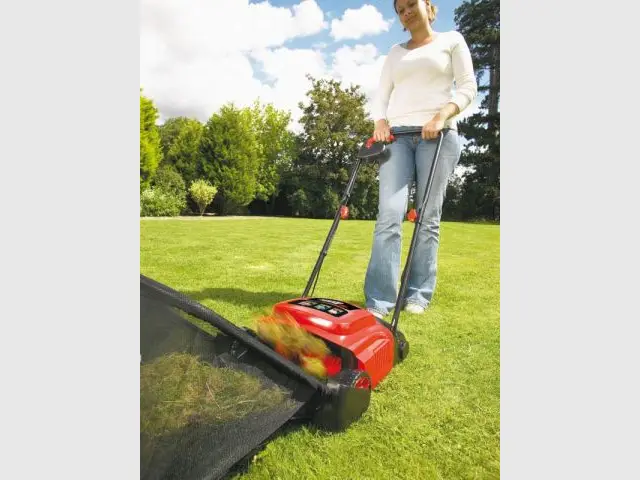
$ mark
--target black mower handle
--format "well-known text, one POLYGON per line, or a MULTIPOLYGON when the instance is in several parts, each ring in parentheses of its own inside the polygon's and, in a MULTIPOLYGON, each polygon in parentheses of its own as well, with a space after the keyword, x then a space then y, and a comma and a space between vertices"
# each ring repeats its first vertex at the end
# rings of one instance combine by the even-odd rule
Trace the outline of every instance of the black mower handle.
MULTIPOLYGON (((358 157, 362 159, 377 157, 386 151, 386 145, 395 141, 397 136, 422 134, 422 127, 411 127, 407 128, 405 127, 400 130, 392 128, 388 139, 384 141, 376 141, 373 137, 369 137, 361 147, 358 153, 358 157)), ((442 137, 448 128, 445 128, 439 132, 438 137, 442 137)))
MULTIPOLYGON (((398 129, 392 127, 390 130, 390 134, 389 138, 386 142, 390 143, 394 141, 396 136, 407 135, 414 135, 422 133, 422 127, 402 127, 402 130, 398 131, 398 129)), ((372 136, 367 140, 367 144, 377 143, 372 136)), ((439 134, 440 135, 450 128, 443 128, 439 134)))

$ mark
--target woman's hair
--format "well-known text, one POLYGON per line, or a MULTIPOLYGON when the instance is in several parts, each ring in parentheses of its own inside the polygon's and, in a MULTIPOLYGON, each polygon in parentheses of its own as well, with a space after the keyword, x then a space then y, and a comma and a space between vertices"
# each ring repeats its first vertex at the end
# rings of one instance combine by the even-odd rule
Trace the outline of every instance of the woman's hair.
MULTIPOLYGON (((434 23, 432 22, 435 21, 437 12, 438 12, 438 7, 431 2, 429 2, 430 23, 434 23)), ((394 10, 398 13, 396 8, 397 0, 394 0, 394 10)), ((420 1, 422 0, 417 0, 420 1)))

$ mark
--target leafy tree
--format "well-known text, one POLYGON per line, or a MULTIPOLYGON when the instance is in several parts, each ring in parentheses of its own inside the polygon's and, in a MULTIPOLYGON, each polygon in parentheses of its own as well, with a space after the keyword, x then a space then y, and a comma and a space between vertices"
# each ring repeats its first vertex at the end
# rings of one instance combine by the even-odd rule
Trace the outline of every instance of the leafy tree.
POLYGON ((289 200, 292 210, 294 216, 305 216, 309 214, 311 209, 305 192, 303 189, 297 189, 294 193, 289 196, 289 200))
POLYGON ((470 49, 479 86, 478 91, 486 96, 483 106, 488 109, 488 115, 492 116, 497 114, 499 109, 500 77, 500 0, 465 0, 460 6, 455 9, 454 19, 461 34, 465 37, 470 49), (482 81, 488 76, 488 84, 482 81))
POLYGON ((256 131, 256 135, 260 148, 260 160, 261 166, 258 170, 257 179, 256 199, 263 201, 273 200, 277 195, 282 173, 290 167, 294 153, 294 134, 288 128, 292 116, 289 112, 277 110, 273 105, 269 104, 265 106, 255 102, 251 109, 251 113, 256 131))
POLYGON ((166 120, 163 124, 159 126, 159 131, 161 139, 161 146, 164 158, 168 154, 169 150, 182 130, 184 126, 196 120, 191 119, 183 116, 173 117, 166 120))
POLYGON ((259 171, 261 150, 250 109, 238 109, 232 104, 225 104, 218 113, 213 114, 205 126, 202 135, 200 145, 199 171, 202 176, 216 186, 221 197, 222 211, 225 215, 249 204, 255 197, 258 185, 257 179, 259 171))
POLYGON ((183 118, 178 122, 173 123, 165 132, 163 139, 167 148, 164 163, 174 166, 188 186, 198 177, 198 168, 201 163, 200 156, 200 144, 204 127, 200 122, 194 119, 189 119, 183 118))
POLYGON ((446 200, 443 205, 442 218, 446 220, 455 220, 461 218, 461 211, 460 202, 462 193, 463 177, 454 172, 449 179, 445 195, 446 200))
POLYGON ((499 107, 500 85, 500 0, 465 0, 455 11, 455 20, 459 30, 465 37, 470 47, 479 86, 479 94, 484 95, 480 106, 482 111, 459 123, 461 133, 469 140, 463 152, 460 164, 472 168, 465 176, 459 205, 461 209, 460 213, 463 218, 477 217, 492 218, 495 203, 499 197, 500 171, 500 116, 499 107))
POLYGON ((140 99, 140 186, 142 191, 148 187, 158 166, 162 159, 162 154, 160 142, 160 138, 156 121, 158 117, 158 111, 152 100, 144 96, 141 88, 140 99))
MULTIPOLYGON (((297 208, 306 205, 308 215, 316 217, 330 217, 334 214, 347 183, 356 158, 357 152, 363 141, 370 136, 373 129, 373 123, 367 116, 365 110, 366 97, 360 90, 359 86, 342 87, 338 81, 308 77, 312 83, 312 87, 307 93, 309 104, 299 103, 302 113, 300 121, 303 129, 299 139, 299 155, 292 167, 293 175, 289 177, 290 192, 289 201, 295 201, 297 208), (300 189, 306 193, 305 198, 295 192, 300 189)), ((371 218, 375 214, 377 203, 377 165, 372 163, 363 163, 360 168, 355 187, 350 200, 351 218, 371 218)))

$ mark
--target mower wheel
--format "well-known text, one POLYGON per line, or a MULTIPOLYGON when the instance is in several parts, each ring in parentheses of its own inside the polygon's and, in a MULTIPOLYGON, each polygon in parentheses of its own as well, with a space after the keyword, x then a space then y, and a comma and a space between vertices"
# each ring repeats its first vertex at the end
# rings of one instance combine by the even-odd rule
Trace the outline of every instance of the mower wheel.
POLYGON ((367 371, 347 369, 328 379, 327 384, 330 392, 314 416, 313 423, 323 430, 334 431, 343 431, 352 423, 360 418, 369 407, 371 392, 371 379, 367 371))
POLYGON ((397 364, 401 362, 406 359, 409 353, 409 344, 404 334, 399 331, 397 331, 395 335, 395 355, 394 364, 397 364))

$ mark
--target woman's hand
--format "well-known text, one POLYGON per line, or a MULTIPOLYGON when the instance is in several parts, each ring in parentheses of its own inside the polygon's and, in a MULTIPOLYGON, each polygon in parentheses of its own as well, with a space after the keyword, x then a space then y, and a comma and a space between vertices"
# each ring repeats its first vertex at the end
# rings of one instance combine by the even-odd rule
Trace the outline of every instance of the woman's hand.
POLYGON ((454 116, 459 114, 460 112, 458 105, 452 102, 449 102, 428 122, 422 127, 422 139, 435 139, 443 129, 446 121, 454 116))
POLYGON ((438 113, 428 122, 423 126, 422 131, 422 138, 428 140, 437 138, 439 134, 444 127, 445 122, 438 113))
POLYGON ((374 141, 378 142, 387 141, 390 136, 390 129, 388 123, 384 118, 380 120, 376 121, 374 129, 373 137, 374 141))

